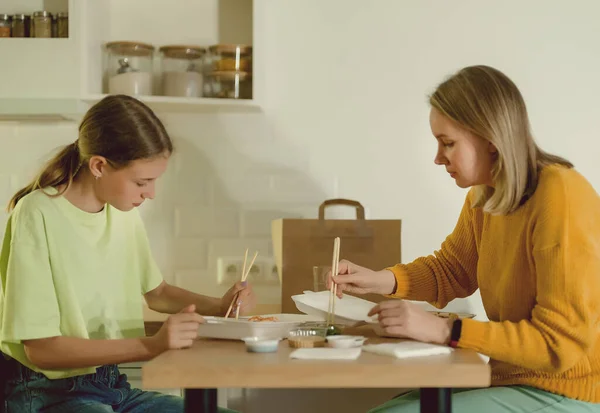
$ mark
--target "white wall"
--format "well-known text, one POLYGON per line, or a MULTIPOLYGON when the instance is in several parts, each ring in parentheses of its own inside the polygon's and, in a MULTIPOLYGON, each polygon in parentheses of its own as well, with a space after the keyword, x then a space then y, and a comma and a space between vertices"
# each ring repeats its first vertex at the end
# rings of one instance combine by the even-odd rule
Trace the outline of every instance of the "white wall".
POLYGON ((596 160, 600 146, 592 136, 597 130, 600 54, 595 53, 600 36, 595 16, 600 10, 600 4, 592 0, 573 3, 539 0, 525 2, 514 0, 501 2, 417 0, 335 1, 304 0, 268 3, 264 37, 268 56, 266 114, 280 141, 296 145, 309 154, 307 174, 317 183, 337 178, 339 196, 359 199, 369 207, 371 218, 403 218, 403 257, 407 261, 434 250, 454 226, 465 192, 456 187, 443 169, 434 165, 435 142, 429 130, 426 97, 445 77, 462 66, 474 64, 492 65, 506 72, 520 87, 528 104, 534 133, 542 147, 567 156, 598 187, 600 183, 600 172, 596 160))
MULTIPOLYGON (((359 200, 367 207, 369 218, 402 218, 404 262, 432 252, 453 228, 466 192, 456 187, 443 169, 434 165, 435 142, 429 131, 426 96, 443 78, 464 65, 489 64, 506 72, 521 88, 529 107, 533 131, 542 147, 568 157, 598 189, 600 185, 598 126, 600 79, 600 32, 596 29, 600 3, 594 0, 571 2, 542 0, 490 2, 471 0, 442 1, 438 0, 263 0, 260 34, 265 62, 264 113, 239 115, 162 115, 180 150, 162 182, 158 198, 143 210, 154 250, 168 280, 207 294, 220 294, 223 288, 214 284, 215 258, 218 254, 239 254, 248 246, 270 253, 268 220, 280 215, 315 217, 318 204, 327 197, 345 197, 359 200), (176 214, 186 217, 181 233, 176 232, 176 214)), ((74 141, 76 125, 14 124, 0 124, 0 139, 4 149, 0 154, 0 190, 6 198, 15 185, 45 151, 58 143, 74 141)), ((478 296, 450 305, 451 309, 476 311, 483 316, 478 296)), ((276 302, 278 291, 273 286, 258 290, 263 302, 276 302)), ((245 412, 265 411, 265 404, 246 405, 245 412)), ((287 412, 302 411, 301 404, 285 403, 287 412)), ((360 393, 360 398, 378 401, 380 395, 360 393)), ((353 403, 349 392, 339 397, 353 403)), ((247 401, 258 394, 274 396, 269 392, 255 392, 247 401)))

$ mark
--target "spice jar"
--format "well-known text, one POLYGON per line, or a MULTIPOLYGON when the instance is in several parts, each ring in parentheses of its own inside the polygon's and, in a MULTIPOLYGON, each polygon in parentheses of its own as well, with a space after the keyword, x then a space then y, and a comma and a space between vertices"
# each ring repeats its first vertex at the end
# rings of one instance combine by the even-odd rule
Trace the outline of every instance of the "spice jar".
POLYGON ((52 17, 52 31, 51 29, 52 34, 51 37, 53 38, 57 38, 58 36, 58 31, 57 16, 58 15, 54 14, 50 17, 52 17))
POLYGON ((68 38, 69 36, 69 25, 68 12, 61 12, 57 14, 57 37, 62 38, 68 38))
POLYGON ((125 41, 110 42, 106 44, 107 64, 105 73, 108 80, 108 94, 114 94, 139 95, 152 95, 152 83, 154 46, 145 43, 125 41))
POLYGON ((44 11, 38 11, 33 14, 33 22, 32 26, 33 30, 32 37, 41 38, 52 38, 52 16, 50 12, 44 11))
POLYGON ((15 14, 12 18, 12 37, 30 37, 30 16, 23 14, 15 14))
POLYGON ((240 99, 252 99, 252 78, 250 74, 246 72, 211 72, 206 77, 204 91, 204 96, 207 97, 221 98, 240 99))
POLYGON ((0 37, 11 37, 11 18, 9 15, 5 14, 0 14, 0 37))
POLYGON ((169 45, 160 48, 162 65, 162 91, 164 96, 197 97, 202 96, 203 84, 202 66, 205 53, 205 49, 197 46, 189 46, 169 45))
POLYGON ((223 44, 209 47, 210 56, 209 59, 208 71, 216 72, 225 71, 231 71, 252 72, 252 47, 245 45, 231 45, 223 44))

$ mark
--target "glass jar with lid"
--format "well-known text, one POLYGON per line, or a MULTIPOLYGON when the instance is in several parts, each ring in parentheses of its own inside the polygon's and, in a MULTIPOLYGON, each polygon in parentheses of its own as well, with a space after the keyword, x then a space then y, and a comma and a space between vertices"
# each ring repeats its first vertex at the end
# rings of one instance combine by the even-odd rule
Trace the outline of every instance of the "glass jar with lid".
POLYGON ((189 97, 201 97, 203 92, 203 60, 206 50, 198 46, 168 45, 160 48, 161 57, 162 79, 162 94, 166 96, 189 97))
POLYGON ((0 13, 0 37, 11 37, 11 28, 12 24, 11 21, 11 17, 7 14, 0 13))
POLYGON ((214 72, 235 71, 251 73, 252 71, 252 47, 247 45, 231 44, 221 44, 209 47, 210 57, 209 55, 207 71, 214 72))
POLYGON ((68 38, 69 36, 69 23, 68 12, 61 12, 57 14, 57 37, 62 38, 68 38))
POLYGON ((37 11, 33 13, 32 24, 32 37, 41 38, 52 38, 52 16, 50 12, 44 11, 37 11))
POLYGON ((107 56, 105 60, 106 62, 105 75, 107 79, 107 93, 112 94, 141 95, 152 95, 153 87, 153 66, 154 46, 146 43, 127 41, 108 42, 105 46, 107 56))
POLYGON ((218 72, 213 72, 206 75, 204 94, 205 97, 236 99, 252 99, 252 77, 250 73, 244 72, 233 72, 222 71, 218 72))
POLYGON ((30 16, 23 14, 16 14, 12 16, 12 37, 20 37, 18 38, 26 37, 30 37, 30 16))

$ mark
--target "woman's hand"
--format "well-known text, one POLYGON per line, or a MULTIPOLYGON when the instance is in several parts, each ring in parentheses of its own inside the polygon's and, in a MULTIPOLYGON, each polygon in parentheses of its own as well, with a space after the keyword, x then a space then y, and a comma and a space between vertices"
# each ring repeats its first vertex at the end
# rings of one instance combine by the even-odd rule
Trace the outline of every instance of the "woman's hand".
MULTIPOLYGON (((374 293, 384 295, 392 294, 396 287, 396 280, 394 275, 390 270, 375 271, 357 265, 346 260, 341 260, 338 266, 338 274, 332 280, 338 285, 337 290, 337 296, 341 298, 344 291, 345 292, 356 294, 361 294, 374 293)), ((332 275, 330 271, 327 278, 327 287, 331 288, 332 275)))
POLYGON ((379 324, 387 335, 396 337, 409 338, 418 341, 445 345, 450 342, 450 337, 452 320, 440 318, 430 313, 413 303, 402 300, 393 300, 379 303, 369 312, 369 316, 377 315, 379 324))
POLYGON ((250 284, 240 281, 233 285, 225 294, 221 299, 221 314, 225 316, 236 293, 239 293, 230 313, 230 317, 236 315, 237 306, 240 306, 239 314, 244 315, 249 313, 253 309, 256 304, 256 296, 250 284))
POLYGON ((182 309, 179 313, 170 315, 168 319, 163 324, 158 332, 153 336, 149 340, 151 351, 155 356, 167 350, 173 349, 190 348, 194 341, 198 336, 198 329, 199 325, 205 322, 204 318, 195 312, 195 305, 192 304, 182 309))

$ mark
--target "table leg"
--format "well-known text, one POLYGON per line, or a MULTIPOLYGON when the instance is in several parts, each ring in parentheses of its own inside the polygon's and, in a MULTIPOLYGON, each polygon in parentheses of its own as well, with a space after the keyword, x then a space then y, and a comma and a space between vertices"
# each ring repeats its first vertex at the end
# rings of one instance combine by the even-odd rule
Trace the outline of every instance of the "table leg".
POLYGON ((184 397, 185 413, 217 413, 217 389, 184 389, 184 397))
POLYGON ((420 391, 420 413, 452 413, 451 401, 452 391, 448 388, 422 388, 420 391))

